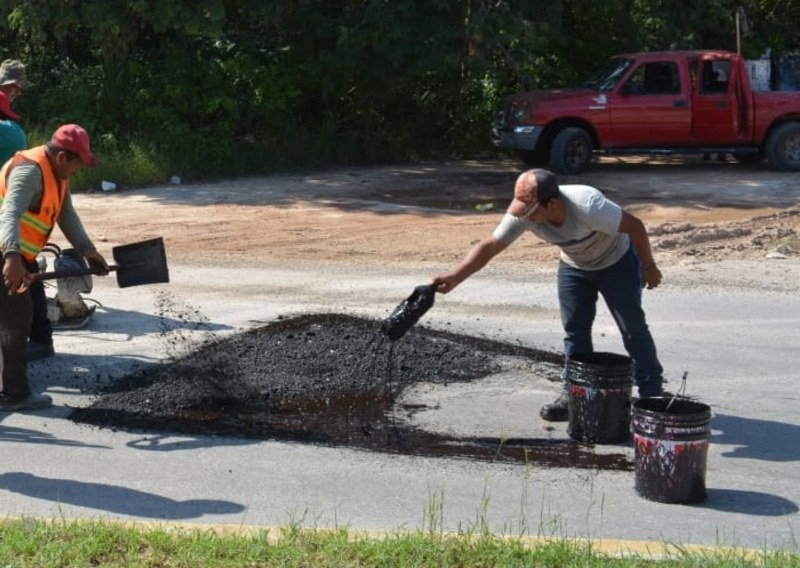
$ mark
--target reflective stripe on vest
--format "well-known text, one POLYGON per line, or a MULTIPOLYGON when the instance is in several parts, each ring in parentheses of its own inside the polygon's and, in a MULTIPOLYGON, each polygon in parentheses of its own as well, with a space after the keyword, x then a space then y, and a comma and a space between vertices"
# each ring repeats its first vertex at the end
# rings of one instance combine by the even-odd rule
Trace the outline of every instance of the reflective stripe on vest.
POLYGON ((23 163, 34 163, 39 167, 42 177, 42 197, 38 213, 27 209, 20 219, 19 233, 20 241, 20 253, 27 260, 33 262, 38 254, 47 243, 50 235, 60 214, 66 194, 64 189, 67 185, 59 182, 56 178, 49 160, 46 155, 44 146, 39 146, 34 148, 18 152, 0 169, 0 208, 7 192, 7 181, 11 171, 16 166, 23 163))

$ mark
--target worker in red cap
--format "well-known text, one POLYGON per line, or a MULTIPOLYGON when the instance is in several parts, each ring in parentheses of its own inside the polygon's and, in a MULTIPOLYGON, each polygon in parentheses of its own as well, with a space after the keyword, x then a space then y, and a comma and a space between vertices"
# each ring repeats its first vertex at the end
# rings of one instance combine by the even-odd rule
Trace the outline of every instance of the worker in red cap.
POLYGON ((103 275, 108 273, 108 264, 89 238, 78 215, 73 206, 69 189, 69 180, 81 167, 95 165, 96 159, 90 148, 90 137, 84 128, 74 124, 67 124, 58 128, 46 144, 16 153, 0 170, 0 251, 3 257, 2 284, 0 288, 0 350, 2 358, 2 377, 0 381, 0 411, 17 411, 47 408, 53 403, 49 395, 31 393, 27 375, 27 344, 31 326, 32 302, 28 291, 33 278, 26 265, 36 262, 36 256, 47 243, 53 228, 57 224, 68 241, 86 260, 90 266, 100 268, 103 275))
MULTIPOLYGON (((8 59, 0 63, 0 167, 17 152, 27 148, 27 139, 16 112, 11 109, 11 105, 22 92, 33 85, 27 78, 25 65, 18 60, 8 59)), ((33 315, 28 347, 28 362, 53 356, 55 352, 53 342, 53 327, 48 315, 48 302, 43 281, 33 281, 29 287, 29 291, 33 304, 33 315)), ((39 268, 37 264, 26 264, 26 269, 32 272, 38 272, 39 268)))
MULTIPOLYGON (((27 148, 27 137, 20 123, 20 118, 16 112, 12 110, 11 105, 22 92, 33 85, 27 78, 25 65, 18 60, 8 59, 0 63, 0 167, 17 152, 27 148)), ((30 286, 29 290, 33 304, 33 315, 28 347, 28 361, 54 356, 55 352, 53 344, 53 327, 48 315, 48 302, 43 281, 35 281, 30 286)), ((25 265, 29 271, 38 272, 38 265, 25 265)))

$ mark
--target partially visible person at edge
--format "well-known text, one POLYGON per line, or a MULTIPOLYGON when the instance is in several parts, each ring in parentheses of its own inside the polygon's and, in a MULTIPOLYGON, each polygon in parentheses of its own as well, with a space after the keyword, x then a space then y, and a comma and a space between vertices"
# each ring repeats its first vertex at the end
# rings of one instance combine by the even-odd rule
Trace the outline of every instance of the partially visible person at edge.
POLYGON ((27 148, 27 140, 24 131, 18 122, 20 118, 18 114, 12 110, 12 103, 24 89, 33 84, 26 78, 25 65, 16 60, 7 59, 0 63, 0 165, 2 165, 18 151, 27 148))
POLYGON ((25 149, 27 146, 27 139, 24 131, 18 122, 19 116, 12 110, 8 96, 0 89, 0 164, 4 163, 14 155, 18 151, 25 149))
MULTIPOLYGON (((0 98, 4 95, 9 103, 8 112, 4 112, 9 119, 0 121, 0 165, 2 165, 18 151, 27 148, 27 138, 19 122, 19 116, 10 109, 10 104, 26 89, 34 85, 27 78, 25 65, 18 60, 6 59, 0 65, 0 98)), ((47 299, 43 282, 33 282, 30 287, 30 293, 33 303, 33 317, 28 346, 28 361, 45 358, 54 355, 54 349, 52 336, 53 332, 52 325, 47 315, 47 299)), ((39 272, 38 263, 26 263, 26 269, 32 272, 39 272)))
POLYGON ((34 85, 27 79, 26 72, 26 66, 18 60, 6 59, 0 65, 0 91, 4 92, 11 103, 21 94, 22 90, 34 85))
POLYGON ((81 167, 95 165, 96 159, 90 148, 90 139, 87 131, 74 123, 58 127, 47 144, 19 152, 3 166, 0 172, 0 248, 3 258, 3 284, 0 290, 0 349, 2 356, 2 388, 0 392, 0 411, 30 410, 49 407, 53 402, 47 394, 32 394, 27 375, 27 342, 31 327, 32 301, 28 292, 33 276, 25 267, 27 263, 35 262, 36 256, 45 245, 56 223, 73 247, 86 259, 90 266, 102 268, 101 273, 107 274, 109 265, 90 240, 72 203, 69 188, 69 180, 81 167))
MULTIPOLYGON (((493 234, 475 245, 452 271, 435 276, 431 283, 438 292, 448 293, 504 250, 526 231, 530 231, 543 240, 559 247, 562 251, 557 274, 558 295, 562 322, 565 332, 564 346, 566 359, 576 354, 593 352, 592 331, 598 293, 602 295, 621 333, 625 348, 634 362, 635 380, 640 398, 662 395, 663 372, 642 306, 642 288, 654 289, 661 283, 662 276, 653 258, 648 234, 641 220, 627 212, 596 189, 585 185, 558 185, 556 176, 547 170, 535 169, 521 174, 516 181, 513 200, 493 234)), ((566 364, 562 376, 562 390, 556 401, 541 408, 540 416, 547 421, 567 421, 568 415, 566 364)))

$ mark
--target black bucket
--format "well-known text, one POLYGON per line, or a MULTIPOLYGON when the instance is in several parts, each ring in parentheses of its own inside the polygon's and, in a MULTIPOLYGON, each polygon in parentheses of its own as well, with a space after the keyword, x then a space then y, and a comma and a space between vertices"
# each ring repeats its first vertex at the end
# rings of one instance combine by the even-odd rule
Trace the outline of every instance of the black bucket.
POLYGON ((578 441, 593 443, 616 443, 626 441, 630 438, 630 414, 633 379, 633 360, 629 357, 614 353, 597 352, 593 353, 571 355, 567 360, 566 367, 568 387, 568 435, 578 441))
POLYGON ((384 334, 393 342, 401 338, 427 311, 434 304, 435 294, 435 289, 430 285, 421 285, 416 287, 411 295, 397 306, 388 318, 383 321, 381 328, 384 334))
POLYGON ((635 487, 638 494, 649 500, 666 503, 687 504, 702 502, 707 498, 705 481, 708 441, 710 434, 710 406, 684 398, 656 397, 637 400, 633 406, 631 429, 634 437, 635 457, 635 487))

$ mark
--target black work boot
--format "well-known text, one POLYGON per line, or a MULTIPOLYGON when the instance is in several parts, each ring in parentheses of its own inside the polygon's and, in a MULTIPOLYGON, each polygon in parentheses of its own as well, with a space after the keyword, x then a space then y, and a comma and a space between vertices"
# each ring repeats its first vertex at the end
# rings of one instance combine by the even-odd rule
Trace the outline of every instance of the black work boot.
POLYGON ((540 411, 541 418, 547 421, 554 422, 563 422, 568 420, 568 400, 567 395, 561 394, 554 402, 543 406, 540 411))

